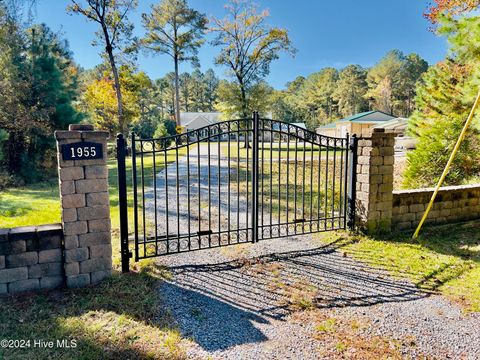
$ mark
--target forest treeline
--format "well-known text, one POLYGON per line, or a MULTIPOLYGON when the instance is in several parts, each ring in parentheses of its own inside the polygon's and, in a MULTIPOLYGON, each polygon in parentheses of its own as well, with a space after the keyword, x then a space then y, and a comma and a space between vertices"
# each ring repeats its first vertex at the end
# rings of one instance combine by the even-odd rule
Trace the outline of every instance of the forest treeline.
MULTIPOLYGON (((123 57, 117 54, 117 73, 122 96, 122 122, 120 122, 114 75, 106 55, 104 62, 89 70, 82 69, 74 61, 66 39, 60 34, 52 32, 46 25, 25 24, 9 3, 0 5, 0 54, 0 72, 2 76, 0 83, 0 160, 4 172, 1 182, 34 181, 51 176, 55 170, 55 152, 52 134, 54 130, 67 128, 68 124, 82 122, 92 123, 99 129, 104 129, 114 133, 121 131, 124 123, 127 131, 134 131, 143 137, 162 136, 175 131, 176 107, 182 112, 187 111, 201 112, 220 111, 225 119, 247 115, 256 110, 285 121, 304 121, 310 129, 363 110, 378 109, 401 116, 408 116, 414 108, 415 85, 428 67, 427 63, 416 54, 405 55, 396 50, 390 52, 373 67, 365 69, 359 65, 350 65, 343 69, 326 68, 305 77, 299 76, 280 90, 273 89, 263 78, 268 72, 265 67, 257 69, 256 73, 246 72, 243 76, 245 99, 238 81, 227 78, 220 79, 212 68, 202 72, 198 60, 193 56, 195 71, 178 73, 178 105, 176 101, 176 75, 173 71, 158 79, 152 79, 136 65, 135 61, 126 50, 123 57)), ((283 47, 290 47, 284 34, 276 34, 283 47)), ((248 13, 250 17, 262 20, 268 15, 248 13)), ((277 55, 267 54, 265 62, 273 60, 277 55)), ((225 28, 233 24, 217 22, 218 26, 225 28)), ((159 3, 175 6, 171 0, 159 3)), ((150 25, 150 32, 155 32, 155 27, 150 25)))
MULTIPOLYGON (((430 66, 417 54, 405 54, 398 50, 392 50, 370 67, 352 64, 340 69, 324 68, 306 76, 299 76, 286 84, 284 89, 275 89, 266 82, 271 63, 283 55, 294 55, 296 51, 285 29, 269 25, 267 21, 269 14, 244 0, 231 0, 226 7, 227 17, 220 19, 207 19, 205 15, 189 7, 187 0, 162 0, 152 6, 150 13, 142 14, 142 25, 146 34, 140 39, 132 37, 133 24, 128 20, 128 14, 136 5, 136 1, 128 0, 107 1, 101 0, 72 1, 67 11, 96 23, 99 29, 94 42, 100 51, 103 61, 93 69, 83 69, 75 63, 67 41, 62 34, 53 32, 45 25, 26 20, 18 4, 31 2, 35 0, 3 1, 0 6, 0 187, 48 178, 55 173, 55 143, 52 135, 54 130, 67 128, 70 123, 86 122, 113 133, 134 131, 143 137, 158 137, 174 133, 176 123, 181 122, 181 112, 201 112, 220 111, 224 119, 249 116, 253 110, 286 122, 305 122, 310 130, 342 118, 365 110, 380 110, 395 116, 409 118, 409 133, 419 139, 418 149, 409 155, 406 186, 431 185, 438 173, 461 126, 478 85, 479 17, 467 16, 457 9, 450 15, 442 2, 438 12, 431 10, 426 16, 438 25, 435 31, 449 38, 451 52, 443 62, 430 66), (137 66, 136 57, 140 53, 156 56, 167 56, 172 59, 171 71, 159 79, 152 79, 137 66), (219 51, 213 64, 199 64, 198 49, 207 41, 207 31, 211 34, 209 42, 219 51), (184 62, 192 63, 192 72, 181 71, 184 62)), ((477 175, 479 171, 478 133, 473 128, 446 183, 455 184, 477 175)))

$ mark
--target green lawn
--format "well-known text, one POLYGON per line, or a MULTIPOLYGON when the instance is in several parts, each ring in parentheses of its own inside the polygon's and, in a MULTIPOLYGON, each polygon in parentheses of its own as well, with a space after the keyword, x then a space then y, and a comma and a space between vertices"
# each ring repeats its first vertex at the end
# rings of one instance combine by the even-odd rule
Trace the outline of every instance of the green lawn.
MULTIPOLYGON (((0 194, 0 228, 61 222, 60 206, 58 190, 58 179, 52 179, 52 180, 19 188, 14 188, 3 190, 0 194)), ((109 187, 111 211, 112 227, 117 230, 119 224, 118 190, 117 181, 117 164, 115 159, 108 159, 109 179, 109 187)), ((132 213, 133 209, 132 170, 132 161, 129 156, 126 161, 129 205, 129 212, 132 213)), ((144 155, 144 165, 145 173, 152 173, 153 169, 153 157, 150 155, 144 155)), ((160 171, 164 166, 165 160, 163 156, 157 156, 156 161, 156 172, 160 171)), ((170 150, 167 154, 167 163, 174 161, 176 157, 175 150, 170 150)), ((186 149, 182 147, 179 151, 179 156, 186 155, 186 149)), ((151 183, 153 178, 149 178, 146 183, 148 187, 151 183)), ((140 170, 140 164, 138 159, 138 168, 140 170)))
MULTIPOLYGON (((263 216, 269 218, 270 208, 273 216, 272 223, 276 221, 287 221, 287 207, 288 209, 288 221, 292 222, 296 219, 314 219, 320 217, 338 216, 343 205, 340 200, 345 198, 345 190, 343 181, 345 177, 345 156, 339 150, 335 154, 335 172, 333 167, 334 159, 334 152, 329 151, 328 170, 326 164, 327 154, 323 149, 320 153, 318 147, 314 148, 307 144, 304 152, 302 144, 295 152, 295 144, 289 144, 290 150, 287 158, 288 144, 276 144, 264 143, 259 150, 260 157, 259 164, 259 190, 260 214, 262 214, 262 204, 264 204, 265 211, 263 216)), ((241 192, 245 193, 247 185, 246 176, 247 167, 246 158, 248 153, 250 163, 249 170, 251 174, 252 149, 238 148, 236 142, 229 145, 232 170, 231 185, 236 190, 237 176, 239 176, 241 192), (237 174, 237 157, 241 158, 240 169, 237 174)), ((229 151, 228 144, 223 143, 221 149, 223 160, 228 159, 229 151)), ((307 232, 308 226, 298 222, 297 227, 300 232, 304 226, 307 232)), ((252 186, 250 180, 248 186, 252 186)))
POLYGON ((58 190, 58 183, 57 178, 53 180, 25 187, 3 190, 0 193, 0 228, 4 228, 27 225, 34 225, 60 222, 61 217, 58 190))
MULTIPOLYGON (((259 143, 259 154, 266 159, 277 159, 281 158, 286 159, 288 149, 290 158, 292 161, 295 155, 294 154, 295 148, 303 152, 304 146, 307 159, 313 151, 314 157, 317 157, 319 152, 326 153, 326 149, 324 147, 320 148, 318 146, 307 143, 299 143, 296 145, 294 140, 290 140, 290 143, 280 143, 276 142, 271 144, 267 141, 259 143)), ((231 140, 230 146, 231 156, 236 158, 239 151, 240 155, 240 158, 246 158, 247 150, 244 146, 242 141, 239 142, 240 150, 236 140, 231 140)), ((228 151, 228 143, 221 143, 222 151, 226 154, 228 151)), ((329 149, 329 154, 333 155, 333 150, 329 149)), ((250 148, 249 153, 251 159, 251 150, 250 148)), ((336 153, 339 153, 338 149, 336 153)))
POLYGON ((347 245, 341 249, 348 255, 374 266, 386 269, 394 276, 410 279, 421 289, 440 293, 460 304, 467 311, 480 312, 480 222, 444 226, 439 228, 425 228, 418 240, 413 240, 406 234, 392 234, 389 238, 379 239, 358 235, 350 235, 346 233, 331 233, 326 237, 322 235, 316 235, 321 243, 336 241, 340 238, 348 238, 347 245))

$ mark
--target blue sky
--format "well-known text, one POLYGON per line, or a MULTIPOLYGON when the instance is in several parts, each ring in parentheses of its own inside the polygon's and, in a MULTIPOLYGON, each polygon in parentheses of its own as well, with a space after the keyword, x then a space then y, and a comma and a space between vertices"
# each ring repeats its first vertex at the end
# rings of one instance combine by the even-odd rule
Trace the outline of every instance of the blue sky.
MULTIPOLYGON (((261 8, 267 8, 270 12, 269 24, 288 29, 292 41, 297 50, 295 57, 284 55, 272 65, 267 81, 276 88, 283 88, 286 82, 293 80, 298 75, 307 75, 328 66, 340 68, 352 63, 368 66, 373 65, 390 49, 398 49, 406 53, 416 52, 432 64, 445 57, 447 50, 446 41, 428 31, 428 22, 421 17, 428 1, 422 0, 403 0, 399 1, 371 0, 338 0, 334 1, 318 0, 256 0, 261 8)), ((100 62, 99 49, 91 46, 97 26, 80 16, 67 15, 65 11, 68 0, 39 0, 36 10, 36 21, 45 23, 55 31, 61 31, 70 44, 75 60, 85 68, 91 68, 100 62)), ((157 78, 174 69, 169 57, 164 55, 153 57, 139 54, 138 66, 153 78, 157 78)), ((224 17, 224 0, 190 0, 188 4, 209 16, 224 17)), ((213 62, 218 50, 206 43, 199 52, 202 71, 212 67, 222 78, 225 69, 215 66, 213 62)), ((152 0, 139 0, 140 5, 130 17, 136 26, 136 34, 141 36, 143 32, 140 19, 143 12, 148 12, 152 0)), ((188 64, 182 62, 180 70, 187 71, 191 69, 188 64)))

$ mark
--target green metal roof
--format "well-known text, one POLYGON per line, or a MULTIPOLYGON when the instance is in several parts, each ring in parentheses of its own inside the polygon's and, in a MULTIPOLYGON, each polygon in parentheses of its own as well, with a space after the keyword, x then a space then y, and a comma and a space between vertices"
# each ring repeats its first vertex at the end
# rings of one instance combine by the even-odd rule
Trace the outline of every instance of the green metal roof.
POLYGON ((336 128, 336 124, 335 122, 333 123, 328 124, 321 126, 319 127, 321 128, 336 128))
POLYGON ((349 117, 344 118, 337 121, 338 122, 346 122, 355 120, 360 118, 374 113, 378 111, 366 111, 368 112, 364 112, 353 115, 349 117))
POLYGON ((368 122, 365 122, 365 120, 362 120, 363 117, 370 115, 374 113, 382 113, 386 115, 390 115, 381 111, 375 110, 373 111, 369 111, 356 114, 349 117, 344 118, 337 121, 320 127, 321 128, 335 128, 337 123, 347 122, 356 123, 378 123, 380 124, 385 122, 390 120, 368 120, 368 122))
MULTIPOLYGON (((350 121, 352 123, 383 123, 387 121, 390 121, 388 120, 367 120, 358 119, 350 121)), ((340 120, 339 122, 341 122, 340 120)))

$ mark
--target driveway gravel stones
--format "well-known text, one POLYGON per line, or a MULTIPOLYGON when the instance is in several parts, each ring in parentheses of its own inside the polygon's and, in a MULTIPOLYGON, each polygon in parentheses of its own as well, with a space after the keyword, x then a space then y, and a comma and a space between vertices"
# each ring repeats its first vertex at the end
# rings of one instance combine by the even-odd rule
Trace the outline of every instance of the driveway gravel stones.
MULTIPOLYGON (((192 339, 187 354, 192 358, 237 359, 317 359, 323 351, 325 344, 315 337, 315 323, 295 321, 295 314, 303 310, 301 302, 295 303, 295 291, 311 296, 311 306, 306 303, 307 311, 315 307, 321 315, 369 324, 356 330, 357 335, 366 339, 379 336, 394 340, 401 344, 399 354, 404 358, 431 357, 435 358, 480 359, 480 318, 478 314, 464 315, 459 307, 442 297, 421 291, 408 281, 390 278, 384 270, 374 268, 345 256, 341 250, 344 240, 324 246, 307 235, 236 246, 168 256, 159 259, 159 263, 169 267, 174 277, 160 287, 160 295, 184 336, 192 339)), ((342 354, 333 352, 341 358, 342 354)))
MULTIPOLYGON (((407 280, 390 277, 386 270, 355 260, 344 253, 341 248, 349 239, 341 239, 326 245, 308 235, 304 235, 225 247, 166 256, 158 259, 158 263, 171 269, 172 277, 160 286, 159 295, 184 337, 188 338, 187 354, 190 359, 268 359, 375 358, 379 353, 365 357, 366 352, 355 348, 362 341, 375 345, 379 339, 394 349, 394 358, 425 358, 480 359, 480 314, 463 314, 460 308, 443 297, 420 290, 407 280), (337 319, 339 324, 359 323, 358 328, 337 328, 335 333, 319 335, 317 326, 320 320, 326 318, 337 319), (335 343, 343 333, 359 341, 355 343, 335 343)), ((185 184, 180 183, 180 227, 183 232, 188 221, 185 209, 185 184)), ((164 204, 157 209, 157 217, 178 212, 175 204, 165 208, 165 200, 158 191, 156 201, 164 204)), ((168 177, 187 171, 184 158, 176 165, 167 167, 168 177)), ((154 190, 147 189, 146 196, 147 217, 153 219, 155 212, 152 208, 154 190)), ((214 205, 219 202, 222 208, 227 189, 222 187, 212 196, 214 205)), ((208 176, 205 159, 201 159, 200 170, 202 180, 208 176)), ((213 169, 212 186, 219 185, 213 180, 228 173, 221 169, 219 175, 213 169)), ((164 172, 157 175, 157 186, 164 188, 164 172)), ((167 183, 168 192, 177 192, 176 183, 167 183)), ((201 198, 207 195, 204 180, 200 184, 201 198)), ((170 228, 176 229, 179 224, 170 223, 170 228)), ((198 192, 198 184, 190 190, 198 192)), ((213 215, 219 211, 213 206, 213 215)), ((242 215, 245 209, 237 208, 242 215)), ((241 216, 242 224, 247 220, 241 216)))

